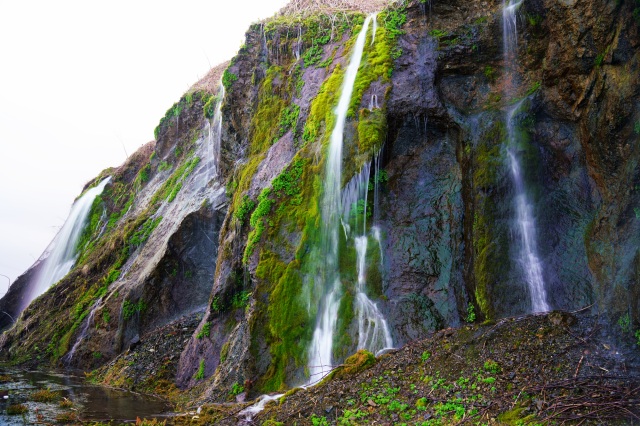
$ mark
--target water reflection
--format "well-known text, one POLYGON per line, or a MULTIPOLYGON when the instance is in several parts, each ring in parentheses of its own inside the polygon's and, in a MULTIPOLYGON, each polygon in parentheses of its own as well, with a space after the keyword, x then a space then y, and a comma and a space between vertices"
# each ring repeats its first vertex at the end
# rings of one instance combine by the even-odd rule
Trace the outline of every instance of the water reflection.
POLYGON ((125 421, 135 421, 136 417, 145 418, 154 418, 168 416, 172 407, 163 400, 151 396, 133 393, 89 384, 81 377, 68 374, 4 370, 0 367, 0 376, 9 376, 11 381, 0 383, 0 395, 8 394, 8 399, 0 399, 0 425, 14 425, 31 424, 44 421, 55 421, 57 416, 71 410, 58 407, 58 401, 50 403, 43 403, 31 401, 30 395, 33 391, 48 388, 73 402, 73 409, 77 410, 78 416, 81 420, 89 420, 100 421, 108 420, 125 421), (27 406, 29 410, 24 416, 7 416, 7 406, 15 404, 22 404, 27 406))

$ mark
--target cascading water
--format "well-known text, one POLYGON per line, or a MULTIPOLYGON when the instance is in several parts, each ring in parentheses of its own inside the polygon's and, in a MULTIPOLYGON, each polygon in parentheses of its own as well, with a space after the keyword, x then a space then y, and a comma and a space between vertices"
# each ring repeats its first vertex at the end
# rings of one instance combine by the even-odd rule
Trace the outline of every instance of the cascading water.
MULTIPOLYGON (((515 191, 516 229, 520 244, 519 264, 522 268, 529 288, 532 312, 549 312, 550 308, 546 300, 546 294, 543 276, 543 266, 537 252, 536 230, 533 210, 533 206, 527 196, 523 175, 517 154, 518 137, 513 118, 522 105, 522 100, 507 111, 506 117, 507 142, 507 152, 515 191)), ((514 95, 515 81, 517 75, 516 71, 510 68, 510 64, 516 64, 517 54, 517 11, 524 1, 503 0, 503 34, 506 86, 505 92, 508 99, 512 99, 514 95)))
POLYGON ((82 342, 85 338, 92 323, 95 315, 95 311, 102 301, 102 297, 100 297, 94 304, 89 314, 85 320, 82 329, 73 346, 71 350, 64 356, 62 360, 65 365, 69 366, 77 349, 82 342))
MULTIPOLYGON (((348 223, 350 216, 355 216, 354 245, 356 252, 356 261, 357 281, 355 303, 355 308, 358 324, 358 349, 366 349, 373 353, 392 347, 393 343, 387 322, 375 303, 367 296, 366 291, 367 286, 366 275, 367 264, 366 259, 368 245, 367 224, 368 195, 371 164, 367 163, 360 172, 347 185, 343 192, 342 200, 343 206, 343 223, 348 223)), ((379 228, 372 226, 371 233, 372 237, 377 240, 381 251, 381 244, 379 228)), ((345 232, 349 238, 349 228, 345 226, 345 232)))
POLYGON ((315 281, 319 295, 319 306, 316 320, 316 324, 309 351, 309 361, 308 365, 310 377, 309 384, 314 383, 330 372, 332 363, 333 338, 336 324, 340 298, 341 286, 340 275, 338 269, 338 254, 339 232, 342 211, 341 207, 342 153, 345 122, 357 74, 361 61, 365 43, 367 30, 372 20, 372 16, 368 16, 365 20, 361 30, 357 38, 344 79, 338 104, 335 110, 336 123, 331 135, 327 161, 322 204, 323 227, 321 237, 321 263, 315 281))
POLYGON ((62 228, 53 240, 52 245, 49 251, 49 255, 44 261, 36 282, 27 298, 24 308, 34 299, 44 293, 49 287, 57 282, 65 276, 71 269, 77 259, 77 245, 85 225, 93 203, 96 197, 100 195, 112 177, 108 177, 101 181, 99 185, 86 191, 74 204, 69 215, 62 228))
POLYGON ((209 125, 208 155, 209 157, 207 160, 208 177, 211 178, 217 177, 219 173, 219 158, 222 130, 222 106, 225 93, 224 85, 221 82, 217 94, 218 99, 215 104, 215 110, 213 118, 209 125))
POLYGON ((375 40, 377 29, 377 13, 375 13, 371 15, 371 16, 373 23, 373 27, 371 43, 369 43, 373 46, 375 44, 375 40))

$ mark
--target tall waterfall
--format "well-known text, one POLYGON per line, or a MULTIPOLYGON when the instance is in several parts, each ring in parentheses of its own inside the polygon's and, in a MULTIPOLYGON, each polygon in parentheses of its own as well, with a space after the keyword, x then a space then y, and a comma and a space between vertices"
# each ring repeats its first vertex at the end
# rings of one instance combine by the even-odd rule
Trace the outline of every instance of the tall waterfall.
POLYGON ((69 215, 62 228, 54 239, 50 248, 49 256, 43 261, 43 265, 38 275, 36 283, 32 288, 31 293, 28 297, 24 308, 34 299, 44 293, 47 289, 65 276, 71 269, 77 259, 77 245, 85 225, 93 203, 96 197, 100 195, 111 177, 108 177, 101 181, 99 185, 86 191, 74 204, 69 215))
POLYGON ((214 115, 205 125, 205 129, 207 133, 205 155, 202 160, 202 169, 201 173, 206 181, 205 185, 213 178, 219 176, 219 161, 221 140, 222 128, 222 107, 225 91, 223 84, 221 82, 216 95, 217 97, 214 108, 214 115))
MULTIPOLYGON (((523 103, 519 102, 507 111, 506 118, 506 125, 508 141, 507 152, 515 191, 516 229, 520 245, 519 264, 523 270, 529 289, 531 300, 532 312, 545 312, 550 310, 547 300, 543 276, 543 264, 537 252, 537 237, 533 206, 527 195, 524 179, 517 152, 518 136, 513 118, 523 103)), ((505 93, 508 99, 513 98, 515 92, 517 72, 510 66, 517 64, 517 11, 524 1, 503 0, 503 34, 506 86, 505 93)))
POLYGON ((315 327, 309 351, 309 361, 308 365, 310 377, 309 383, 314 383, 331 371, 333 340, 340 300, 341 282, 338 267, 338 247, 342 208, 341 209, 342 156, 344 128, 355 81, 362 57, 368 28, 372 20, 372 16, 368 16, 365 20, 356 42, 344 79, 338 104, 335 110, 336 123, 331 135, 326 167, 322 208, 323 227, 321 237, 321 256, 323 264, 319 266, 318 276, 314 285, 319 286, 321 293, 315 327))

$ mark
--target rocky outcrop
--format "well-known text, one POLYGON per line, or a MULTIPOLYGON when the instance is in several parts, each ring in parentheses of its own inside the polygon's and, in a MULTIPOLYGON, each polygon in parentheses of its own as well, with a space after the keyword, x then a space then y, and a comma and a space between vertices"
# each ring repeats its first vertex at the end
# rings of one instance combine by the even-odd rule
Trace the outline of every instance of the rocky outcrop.
MULTIPOLYGON (((516 78, 503 73, 501 1, 456 1, 395 4, 379 13, 376 40, 368 39, 345 129, 343 184, 349 182, 365 164, 373 162, 368 199, 342 220, 346 226, 368 211, 381 236, 380 245, 367 253, 367 294, 386 317, 396 347, 446 327, 531 312, 531 305, 515 233, 515 192, 506 155, 506 111, 521 101, 514 120, 529 199, 533 200, 539 253, 550 307, 567 311, 591 305, 628 336, 640 326, 639 177, 640 133, 639 28, 632 3, 527 0, 519 10, 516 78), (505 86, 516 86, 515 99, 504 96, 505 86)), ((3 353, 14 359, 48 348, 41 357, 55 364, 80 340, 73 366, 93 367, 111 360, 166 325, 202 312, 202 320, 172 365, 177 386, 196 389, 201 398, 222 401, 244 392, 251 394, 282 390, 308 381, 307 352, 318 310, 314 282, 318 275, 322 196, 327 144, 335 121, 334 112, 352 45, 364 19, 360 12, 331 14, 332 9, 292 17, 297 2, 289 12, 249 28, 244 46, 223 72, 219 66, 169 110, 156 130, 157 143, 115 171, 102 172, 114 176, 95 212, 105 211, 104 233, 96 227, 90 250, 82 254, 74 271, 22 314, 20 321, 0 341, 3 353), (215 84, 220 75, 224 88, 218 171, 208 168, 215 84), (55 328, 43 326, 51 318, 55 328)), ((354 242, 340 236, 342 291, 333 357, 339 363, 358 349, 353 305, 357 275, 354 242)))

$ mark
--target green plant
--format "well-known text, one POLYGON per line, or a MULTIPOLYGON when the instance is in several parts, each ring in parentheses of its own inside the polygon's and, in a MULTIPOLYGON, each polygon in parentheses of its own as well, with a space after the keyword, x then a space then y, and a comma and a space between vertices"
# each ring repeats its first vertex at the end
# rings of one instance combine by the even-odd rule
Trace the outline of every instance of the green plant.
POLYGON ((421 355, 421 360, 422 362, 426 362, 431 356, 431 353, 428 351, 424 351, 421 355))
POLYGON ((541 82, 539 81, 535 81, 527 91, 525 96, 529 96, 531 95, 540 89, 541 85, 541 82))
POLYGON ((247 216, 255 207, 255 203, 246 193, 243 197, 241 202, 234 214, 234 215, 239 221, 242 224, 247 216))
POLYGON ((384 26, 387 31, 387 37, 394 40, 400 35, 405 33, 401 28, 404 24, 407 18, 405 8, 401 6, 401 8, 389 10, 384 20, 384 26))
POLYGON ((329 422, 327 421, 326 417, 322 416, 322 417, 312 414, 311 419, 312 425, 315 426, 329 426, 329 422))
POLYGON ((466 319, 465 317, 466 322, 471 323, 475 322, 476 318, 475 309, 473 305, 471 304, 469 304, 467 308, 467 314, 466 319))
POLYGON ((484 74, 488 81, 494 82, 496 78, 496 72, 494 68, 490 66, 486 66, 484 69, 484 74))
POLYGON ((235 294, 232 299, 232 307, 235 309, 240 309, 246 307, 248 304, 249 298, 250 300, 251 293, 247 291, 242 291, 240 292, 235 294))
POLYGON ((495 361, 491 360, 487 360, 484 364, 484 369, 489 372, 495 374, 499 373, 500 369, 499 365, 495 361))
POLYGON ((203 113, 206 118, 213 118, 215 114, 216 106, 216 105, 218 101, 219 100, 217 96, 210 96, 203 106, 203 113))
POLYGON ((204 337, 209 337, 210 335, 211 322, 206 322, 205 323, 202 328, 197 334, 196 337, 197 339, 201 339, 204 337))
POLYGON ((639 347, 640 345, 640 329, 639 329, 638 330, 637 329, 635 333, 636 343, 639 347))
POLYGON ((324 52, 323 48, 317 44, 313 44, 310 48, 306 50, 302 57, 304 62, 304 66, 308 68, 309 67, 318 64, 324 52))
POLYGON ((214 312, 218 312, 222 310, 222 304, 219 297, 217 296, 213 298, 211 305, 211 310, 214 312))
POLYGON ((595 60, 595 66, 599 67, 603 64, 605 56, 606 56, 606 52, 601 52, 603 53, 598 54, 595 60))
POLYGON ((124 301, 122 309, 124 320, 128 320, 134 316, 137 313, 141 314, 145 312, 147 307, 146 303, 141 298, 136 304, 128 300, 124 301))
POLYGON ((101 359, 102 357, 102 353, 98 351, 96 351, 92 353, 93 358, 96 359, 101 359))
POLYGON ((287 131, 291 129, 294 133, 297 125, 300 108, 297 104, 292 104, 283 109, 281 113, 278 126, 279 126, 279 137, 282 137, 287 131))
POLYGON ((430 31, 429 30, 429 35, 434 38, 439 39, 448 35, 449 33, 446 31, 444 30, 434 29, 430 31))
POLYGON ((619 325, 623 333, 628 333, 630 330, 631 322, 631 318, 629 313, 627 311, 627 313, 621 316, 618 321, 618 325, 619 325))
POLYGON ((193 377, 196 380, 200 380, 204 379, 205 369, 205 360, 203 359, 201 359, 199 365, 199 367, 197 371, 193 377))
POLYGON ((231 389, 230 394, 231 396, 235 396, 240 394, 240 393, 244 392, 244 386, 238 383, 239 382, 234 382, 231 389))
POLYGON ((634 131, 636 135, 640 135, 640 120, 639 120, 635 122, 634 127, 634 131))
POLYGON ((224 87, 227 92, 229 92, 233 83, 238 80, 238 76, 231 72, 227 69, 226 68, 223 74, 222 81, 224 87))
POLYGON ((105 308, 102 313, 102 319, 104 324, 107 325, 109 324, 111 318, 109 310, 105 308))

